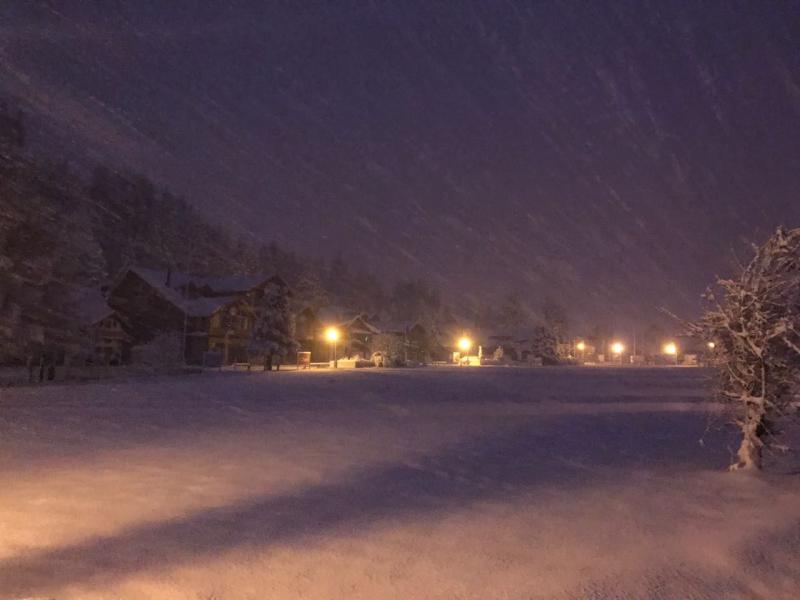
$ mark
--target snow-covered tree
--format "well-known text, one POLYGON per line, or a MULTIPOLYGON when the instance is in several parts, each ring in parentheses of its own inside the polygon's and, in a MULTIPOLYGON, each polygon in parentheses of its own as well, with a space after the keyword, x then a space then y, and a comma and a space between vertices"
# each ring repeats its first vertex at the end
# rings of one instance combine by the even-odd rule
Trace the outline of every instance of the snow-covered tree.
POLYGON ((311 269, 304 269, 293 286, 294 297, 295 305, 300 308, 305 307, 310 307, 315 310, 327 306, 330 302, 327 292, 317 272, 311 269))
POLYGON ((261 295, 250 300, 248 306, 248 311, 254 320, 249 347, 251 355, 259 356, 263 358, 265 366, 271 368, 273 357, 277 356, 282 357, 297 349, 297 344, 294 338, 294 323, 290 307, 290 299, 288 290, 285 286, 276 284, 268 284, 261 295))
POLYGON ((9 157, 3 155, 0 173, 0 362, 19 362, 35 354, 46 352, 53 360, 79 346, 81 341, 79 308, 74 300, 82 287, 97 287, 105 277, 100 250, 90 228, 87 202, 78 179, 65 166, 33 161, 20 155, 9 157))
POLYGON ((569 320, 566 311, 563 306, 552 299, 547 299, 542 306, 542 315, 545 325, 556 337, 558 341, 565 341, 568 336, 569 320))
POLYGON ((390 300, 390 314, 393 319, 404 324, 419 323, 429 330, 433 330, 442 313, 443 305, 440 293, 437 289, 425 281, 418 278, 418 280, 404 280, 397 283, 393 288, 390 300))
POLYGON ((0 101, 0 162, 6 161, 18 154, 25 145, 25 140, 26 134, 24 120, 24 116, 21 111, 17 108, 10 107, 6 101, 0 101))
POLYGON ((543 325, 538 325, 532 329, 531 344, 531 349, 533 356, 541 358, 543 364, 548 365, 558 364, 557 351, 557 340, 555 334, 547 327, 543 325))
POLYGON ((518 295, 510 293, 505 296, 500 304, 497 316, 497 325, 502 331, 517 334, 528 327, 531 321, 530 314, 527 308, 518 295))
POLYGON ((800 376, 800 228, 789 230, 779 229, 763 246, 755 248, 755 256, 736 279, 719 279, 715 288, 705 294, 708 307, 701 321, 692 327, 695 334, 714 344, 719 366, 720 392, 722 398, 733 404, 736 411, 736 422, 742 435, 736 462, 730 468, 760 469, 763 447, 778 446, 773 443, 774 423, 790 410, 793 392, 800 376))

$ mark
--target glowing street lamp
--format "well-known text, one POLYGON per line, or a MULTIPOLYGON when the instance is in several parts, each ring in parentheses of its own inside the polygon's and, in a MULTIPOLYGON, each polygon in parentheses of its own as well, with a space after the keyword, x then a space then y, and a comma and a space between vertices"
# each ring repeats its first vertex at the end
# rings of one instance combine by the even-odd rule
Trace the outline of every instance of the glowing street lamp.
POLYGON ((581 362, 585 361, 585 356, 586 344, 582 339, 575 344, 575 354, 577 358, 579 352, 580 360, 581 362))
POLYGON ((716 346, 715 342, 711 341, 710 340, 707 344, 708 349, 710 350, 714 350, 716 346))
POLYGON ((677 359, 678 349, 677 345, 673 342, 668 342, 663 345, 662 350, 663 354, 672 358, 677 365, 677 359))
POLYGON ((465 336, 463 336, 456 341, 456 345, 459 351, 458 353, 454 353, 454 360, 457 355, 459 365, 465 364, 464 359, 465 356, 468 356, 469 352, 472 347, 473 343, 471 339, 465 336))
POLYGON ((611 352, 615 359, 622 363, 622 355, 625 350, 625 347, 623 343, 619 341, 616 341, 611 344, 610 348, 611 352))
POLYGON ((328 327, 325 332, 325 337, 328 342, 332 344, 333 356, 333 367, 338 369, 338 363, 336 353, 336 346, 340 336, 340 333, 338 329, 334 327, 328 327))

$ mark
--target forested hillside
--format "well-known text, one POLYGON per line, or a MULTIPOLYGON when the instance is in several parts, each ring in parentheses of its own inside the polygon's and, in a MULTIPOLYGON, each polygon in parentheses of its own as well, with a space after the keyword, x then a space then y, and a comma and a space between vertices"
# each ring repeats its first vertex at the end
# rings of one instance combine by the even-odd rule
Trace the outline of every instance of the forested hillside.
MULTIPOLYGON (((127 265, 208 275, 264 275, 278 273, 292 286, 294 306, 335 307, 349 311, 365 311, 393 324, 420 321, 430 328, 457 318, 460 324, 509 333, 522 333, 542 324, 559 337, 565 337, 571 316, 548 292, 522 297, 511 289, 489 289, 481 302, 472 302, 469 294, 447 294, 423 278, 402 278, 386 268, 379 279, 361 266, 360 255, 313 258, 298 255, 273 242, 230 230, 185 199, 156 184, 141 174, 121 171, 106 163, 83 169, 45 158, 41 149, 28 147, 25 114, 8 103, 0 105, 0 326, 0 364, 20 361, 44 348, 61 348, 82 341, 81 325, 87 325, 82 299, 89 293, 99 294, 127 265)), ((598 327, 585 328, 589 335, 598 327)))
POLYGON ((383 303, 383 290, 371 276, 349 266, 342 259, 306 261, 270 242, 238 237, 198 212, 190 203, 137 174, 119 172, 108 166, 98 166, 87 176, 79 175, 67 165, 54 163, 33 155, 26 147, 25 118, 21 111, 4 104, 0 108, 0 363, 23 358, 35 347, 61 347, 80 338, 82 295, 109 284, 124 267, 134 265, 213 275, 236 274, 257 275, 278 272, 293 286, 296 301, 322 306, 334 301, 356 309, 375 310, 383 303))

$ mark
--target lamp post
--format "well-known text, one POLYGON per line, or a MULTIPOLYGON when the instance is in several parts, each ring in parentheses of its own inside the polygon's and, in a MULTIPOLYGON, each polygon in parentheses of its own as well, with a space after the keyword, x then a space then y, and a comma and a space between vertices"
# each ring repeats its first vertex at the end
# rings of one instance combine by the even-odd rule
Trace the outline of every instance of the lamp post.
POLYGON ((580 357, 581 361, 585 361, 585 352, 586 346, 585 342, 581 340, 576 343, 575 347, 578 352, 580 352, 580 357))
POLYGON ((334 327, 328 327, 325 332, 325 337, 328 342, 332 344, 333 358, 333 368, 338 368, 338 363, 336 354, 337 346, 337 342, 340 336, 339 330, 334 327))
POLYGON ((716 353, 715 351, 716 347, 716 343, 713 341, 708 341, 706 345, 707 347, 707 351, 705 354, 704 361, 707 366, 713 364, 715 357, 716 353))
POLYGON ((622 355, 625 349, 624 344, 618 341, 612 343, 610 348, 612 353, 621 363, 622 361, 622 355))
POLYGON ((457 341, 457 346, 460 352, 459 364, 461 364, 461 359, 465 355, 467 355, 470 350, 472 346, 472 342, 467 336, 463 336, 457 341))
POLYGON ((666 342, 663 347, 662 350, 665 355, 672 358, 673 362, 677 365, 677 360, 678 350, 677 345, 673 342, 666 342))

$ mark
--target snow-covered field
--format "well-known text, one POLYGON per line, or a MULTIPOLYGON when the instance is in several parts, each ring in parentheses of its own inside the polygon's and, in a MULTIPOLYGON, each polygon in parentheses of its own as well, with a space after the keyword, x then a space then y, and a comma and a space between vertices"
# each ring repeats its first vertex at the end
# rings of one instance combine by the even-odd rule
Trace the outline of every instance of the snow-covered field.
MULTIPOLYGON (((580 369, 444 369, 287 372, 268 374, 224 373, 124 382, 0 390, 0 598, 221 600, 304 598, 308 599, 751 598, 800 598, 800 462, 796 457, 770 458, 763 477, 724 473, 734 441, 719 408, 705 403, 707 373, 699 369, 580 369)), ((796 430, 785 440, 800 445, 796 430)))

